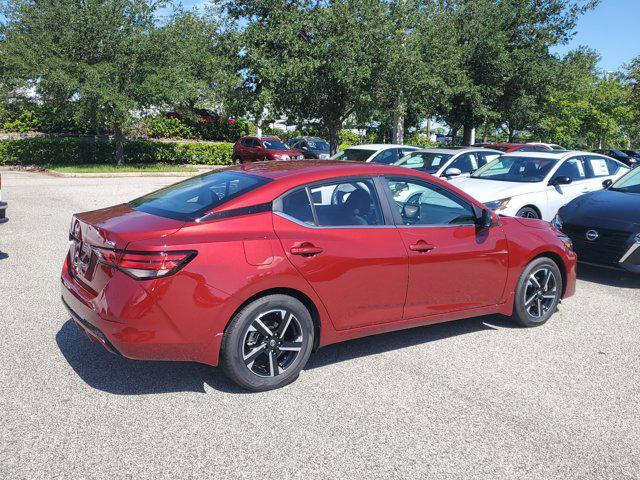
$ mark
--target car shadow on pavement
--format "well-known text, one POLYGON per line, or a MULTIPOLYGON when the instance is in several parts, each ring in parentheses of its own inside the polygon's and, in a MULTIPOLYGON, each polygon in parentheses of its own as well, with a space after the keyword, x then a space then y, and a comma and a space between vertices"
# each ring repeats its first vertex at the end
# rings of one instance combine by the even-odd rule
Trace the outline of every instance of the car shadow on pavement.
POLYGON ((312 355, 306 367, 307 370, 345 361, 360 357, 382 353, 441 340, 457 336, 488 330, 496 330, 500 328, 519 328, 504 317, 496 315, 487 315, 489 316, 478 317, 417 327, 383 334, 375 335, 329 345, 320 349, 312 355))
POLYGON ((67 320, 56 335, 56 341, 61 352, 69 364, 82 380, 92 387, 109 393, 123 395, 136 395, 178 392, 188 392, 205 393, 205 384, 215 389, 231 393, 248 393, 226 378, 220 370, 207 365, 191 362, 176 362, 132 360, 109 352, 99 344, 90 341, 86 334, 77 327, 72 320, 67 320))
MULTIPOLYGON (((137 395, 178 392, 206 393, 205 384, 215 389, 228 393, 243 394, 250 393, 234 384, 217 368, 193 362, 174 362, 133 360, 110 353, 97 343, 91 342, 72 320, 67 320, 56 335, 56 341, 63 356, 82 380, 93 388, 117 395, 137 395)), ((459 335, 500 328, 518 328, 500 316, 486 316, 414 328, 352 340, 323 347, 312 355, 305 369, 312 369, 365 356, 436 341, 459 335)))
POLYGON ((624 271, 583 264, 579 264, 577 277, 579 280, 611 286, 623 288, 627 288, 640 289, 640 275, 624 271))

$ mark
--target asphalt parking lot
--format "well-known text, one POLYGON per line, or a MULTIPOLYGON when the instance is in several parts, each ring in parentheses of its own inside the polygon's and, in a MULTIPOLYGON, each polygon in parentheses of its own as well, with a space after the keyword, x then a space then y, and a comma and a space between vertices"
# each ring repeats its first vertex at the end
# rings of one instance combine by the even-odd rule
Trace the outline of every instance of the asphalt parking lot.
POLYGON ((640 478, 640 279, 604 270, 580 267, 577 295, 565 301, 547 325, 536 329, 515 328, 498 317, 483 317, 378 336, 326 347, 315 354, 297 382, 280 390, 252 395, 241 391, 214 368, 197 364, 130 361, 111 355, 76 329, 60 300, 58 276, 66 249, 71 214, 119 203, 179 179, 164 177, 93 178, 61 178, 27 172, 2 172, 3 197, 9 204, 9 223, 0 226, 0 478, 373 478, 640 478))

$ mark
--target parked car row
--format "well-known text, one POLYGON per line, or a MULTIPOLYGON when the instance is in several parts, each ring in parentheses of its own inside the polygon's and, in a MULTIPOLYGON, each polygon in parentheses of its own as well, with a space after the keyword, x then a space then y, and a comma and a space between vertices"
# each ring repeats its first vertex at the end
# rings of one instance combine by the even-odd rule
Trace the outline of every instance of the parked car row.
MULTIPOLYGON (((581 259, 587 262, 634 271, 639 268, 635 253, 640 228, 633 212, 640 211, 640 196, 625 183, 622 191, 610 188, 638 164, 635 157, 619 150, 599 150, 595 152, 568 151, 555 144, 531 143, 527 144, 485 144, 472 147, 455 147, 422 149, 415 146, 380 144, 361 145, 348 148, 334 156, 333 159, 394 165, 430 174, 448 181, 502 216, 511 216, 554 221, 558 229, 563 216, 558 211, 573 212, 577 205, 586 205, 583 217, 592 219, 591 226, 587 222, 567 224, 566 233, 578 245, 581 259), (599 219, 596 212, 612 209, 611 214, 599 219), (629 203, 629 208, 618 207, 620 202, 629 203), (591 208, 597 202, 598 208, 591 208)), ((406 185, 398 194, 400 198, 410 203, 415 202, 419 194, 406 185)), ((327 191, 318 191, 322 199, 327 200, 327 191)), ((306 137, 290 141, 295 146, 306 137)), ((637 151, 627 151, 631 154, 637 155, 637 151)))

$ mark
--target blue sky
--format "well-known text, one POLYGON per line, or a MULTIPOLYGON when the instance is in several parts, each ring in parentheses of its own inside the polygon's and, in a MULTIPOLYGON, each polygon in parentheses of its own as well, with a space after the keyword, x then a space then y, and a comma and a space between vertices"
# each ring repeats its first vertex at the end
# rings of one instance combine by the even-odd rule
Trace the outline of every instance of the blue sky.
POLYGON ((563 54, 581 45, 587 46, 597 51, 602 58, 598 66, 606 71, 616 70, 634 58, 640 55, 640 0, 602 0, 600 5, 580 18, 577 25, 575 35, 568 45, 564 45, 553 49, 557 53, 563 54))

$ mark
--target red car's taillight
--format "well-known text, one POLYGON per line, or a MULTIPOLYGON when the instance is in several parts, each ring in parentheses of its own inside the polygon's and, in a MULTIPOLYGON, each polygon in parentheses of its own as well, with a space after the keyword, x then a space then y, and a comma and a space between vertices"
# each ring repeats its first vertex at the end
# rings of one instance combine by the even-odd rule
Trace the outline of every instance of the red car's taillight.
POLYGON ((196 256, 197 251, 169 251, 147 252, 120 250, 116 250, 104 248, 94 247, 93 250, 101 263, 114 267, 128 275, 136 279, 154 279, 168 276, 175 273, 183 267, 196 256))

